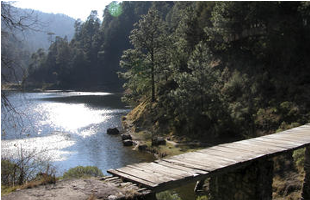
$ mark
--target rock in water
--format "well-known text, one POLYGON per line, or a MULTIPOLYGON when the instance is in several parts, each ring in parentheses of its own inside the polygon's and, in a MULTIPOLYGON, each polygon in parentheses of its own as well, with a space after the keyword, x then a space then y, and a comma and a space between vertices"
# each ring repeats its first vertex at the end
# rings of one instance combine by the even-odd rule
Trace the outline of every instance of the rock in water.
POLYGON ((130 134, 126 133, 125 134, 121 134, 122 140, 132 140, 132 138, 130 134))
POLYGON ((133 141, 128 139, 127 140, 123 140, 123 145, 126 146, 132 146, 133 145, 133 141))
POLYGON ((108 128, 107 130, 107 134, 114 135, 116 135, 120 133, 118 129, 116 128, 108 128))

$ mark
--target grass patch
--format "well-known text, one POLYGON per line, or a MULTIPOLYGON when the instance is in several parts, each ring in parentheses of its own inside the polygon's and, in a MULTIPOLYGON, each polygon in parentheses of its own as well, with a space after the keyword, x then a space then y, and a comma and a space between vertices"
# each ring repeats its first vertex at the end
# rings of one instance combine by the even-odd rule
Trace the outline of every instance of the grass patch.
POLYGON ((94 166, 78 166, 73 168, 72 168, 68 170, 68 171, 64 173, 63 177, 64 179, 75 178, 80 178, 97 177, 102 177, 103 175, 102 171, 98 168, 94 166))
POLYGON ((1 196, 6 195, 10 193, 15 191, 21 187, 19 186, 9 186, 1 185, 1 196))

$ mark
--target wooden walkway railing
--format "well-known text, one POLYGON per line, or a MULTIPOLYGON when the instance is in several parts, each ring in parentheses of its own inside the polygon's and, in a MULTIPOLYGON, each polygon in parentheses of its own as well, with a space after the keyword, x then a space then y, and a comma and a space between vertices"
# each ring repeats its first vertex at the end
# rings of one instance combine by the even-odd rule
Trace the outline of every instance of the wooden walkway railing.
POLYGON ((202 180, 209 177, 237 169, 259 159, 268 158, 284 152, 291 151, 306 146, 310 144, 310 124, 302 126, 285 131, 269 135, 256 138, 229 143, 219 145, 194 152, 187 153, 148 163, 141 163, 130 165, 117 169, 108 170, 109 173, 120 178, 136 183, 153 191, 154 192, 158 192, 174 188, 193 181, 202 180))

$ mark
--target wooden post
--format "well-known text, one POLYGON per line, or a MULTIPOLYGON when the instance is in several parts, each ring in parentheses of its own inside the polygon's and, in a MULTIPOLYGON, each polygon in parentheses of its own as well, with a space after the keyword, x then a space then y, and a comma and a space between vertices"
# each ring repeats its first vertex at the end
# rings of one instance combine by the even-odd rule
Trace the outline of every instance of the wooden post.
POLYGON ((303 185, 302 198, 304 200, 309 200, 310 198, 310 146, 308 146, 306 147, 305 156, 305 161, 304 166, 305 176, 303 185))

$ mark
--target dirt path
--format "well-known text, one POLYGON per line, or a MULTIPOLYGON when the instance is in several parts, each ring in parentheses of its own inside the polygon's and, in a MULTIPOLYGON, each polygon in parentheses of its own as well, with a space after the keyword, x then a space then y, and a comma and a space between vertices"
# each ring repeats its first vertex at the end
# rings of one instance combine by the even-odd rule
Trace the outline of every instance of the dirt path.
POLYGON ((102 180, 99 178, 90 178, 88 179, 79 179, 65 180, 59 181, 55 184, 40 186, 35 188, 19 190, 7 195, 1 197, 1 199, 6 200, 77 200, 100 199, 104 199, 113 200, 130 196, 137 195, 137 193, 135 189, 131 187, 126 187, 127 183, 112 183, 108 181, 102 180))

